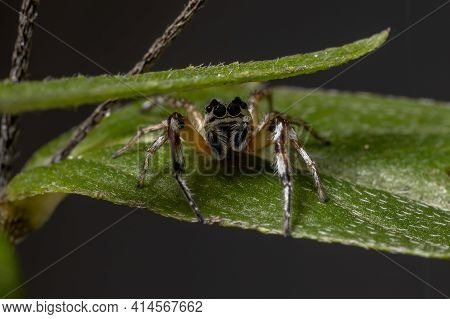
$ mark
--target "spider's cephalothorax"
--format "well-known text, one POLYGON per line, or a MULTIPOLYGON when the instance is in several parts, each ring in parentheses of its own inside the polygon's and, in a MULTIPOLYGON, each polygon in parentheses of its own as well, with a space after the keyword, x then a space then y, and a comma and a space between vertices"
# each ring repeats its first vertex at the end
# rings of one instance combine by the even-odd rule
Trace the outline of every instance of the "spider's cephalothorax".
POLYGON ((283 188, 284 234, 289 236, 291 229, 291 200, 292 188, 291 165, 287 151, 289 142, 296 152, 305 162, 314 180, 318 193, 320 201, 325 202, 326 198, 318 175, 316 166, 303 147, 293 126, 300 126, 309 132, 314 137, 327 144, 330 142, 320 137, 305 121, 298 119, 289 119, 279 113, 272 111, 272 93, 266 89, 260 89, 251 94, 246 104, 237 96, 227 106, 214 98, 206 105, 204 117, 191 102, 183 99, 178 99, 168 96, 157 96, 152 98, 151 103, 146 105, 146 109, 158 104, 178 108, 184 108, 187 112, 186 118, 177 112, 172 113, 167 120, 143 128, 122 148, 113 154, 118 156, 129 150, 134 143, 144 134, 158 130, 164 130, 163 134, 149 146, 139 180, 139 186, 143 186, 145 175, 148 169, 151 156, 166 142, 170 143, 173 173, 175 178, 199 221, 204 223, 204 219, 183 176, 184 162, 181 143, 184 141, 206 155, 210 155, 219 160, 225 158, 228 152, 243 152, 251 154, 270 145, 274 145, 275 155, 274 164, 283 188), (258 105, 262 98, 267 98, 269 102, 269 112, 259 121, 258 114, 258 105))

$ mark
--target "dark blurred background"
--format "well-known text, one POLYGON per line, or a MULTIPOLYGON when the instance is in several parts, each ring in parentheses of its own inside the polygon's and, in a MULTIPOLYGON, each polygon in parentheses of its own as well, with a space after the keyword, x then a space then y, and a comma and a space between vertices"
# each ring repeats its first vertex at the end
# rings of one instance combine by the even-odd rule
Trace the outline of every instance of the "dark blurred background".
MULTIPOLYGON (((443 296, 375 251, 340 245, 324 244, 308 240, 294 240, 237 229, 183 223, 139 210, 49 269, 26 285, 27 296, 36 298, 181 297, 368 297, 441 297, 443 296)), ((180 68, 189 65, 265 59, 343 44, 376 33, 389 26, 392 28, 391 38, 446 1, 387 1, 313 1, 209 0, 181 35, 165 53, 154 69, 180 68)), ((133 66, 153 40, 158 37, 184 6, 184 0, 130 0, 126 1, 92 0, 62 1, 41 1, 38 23, 113 73, 125 72, 133 66)), ((448 5, 325 86, 348 91, 368 91, 387 94, 450 100, 450 5, 448 5)), ((24 274, 24 279, 28 279, 127 213, 131 209, 78 196, 69 196, 46 225, 17 247, 24 274)), ((41 30, 35 29, 30 70, 32 79, 67 76, 79 73, 92 75, 104 73, 100 68, 41 30)), ((25 115, 19 143, 21 151, 18 167, 40 146, 60 133, 77 124, 92 110, 92 106, 73 111, 52 111, 25 115)), ((446 294, 450 294, 450 268, 448 262, 401 255, 388 256, 446 294)), ((0 2, 0 78, 8 77, 11 54, 16 34, 17 14, 0 2)), ((276 82, 282 84, 316 87, 346 68, 342 67, 333 70, 276 82)), ((18 9, 20 1, 6 1, 18 9)))

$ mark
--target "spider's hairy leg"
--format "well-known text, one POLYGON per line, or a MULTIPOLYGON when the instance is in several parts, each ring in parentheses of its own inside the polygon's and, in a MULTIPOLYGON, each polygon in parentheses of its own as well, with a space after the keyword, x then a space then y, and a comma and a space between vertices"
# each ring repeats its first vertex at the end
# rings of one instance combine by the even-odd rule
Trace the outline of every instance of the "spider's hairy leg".
POLYGON ((330 145, 331 143, 329 140, 325 138, 318 134, 310 124, 304 120, 300 118, 293 118, 289 117, 289 121, 291 125, 295 125, 300 127, 304 129, 308 132, 316 139, 320 142, 325 145, 330 145))
POLYGON ((115 158, 121 155, 130 150, 133 145, 138 142, 139 139, 146 134, 162 129, 167 127, 167 121, 165 120, 160 123, 149 125, 145 127, 138 129, 136 135, 131 138, 122 148, 114 152, 113 153, 113 158, 115 158))
POLYGON ((292 186, 291 167, 287 150, 287 145, 289 141, 289 126, 287 120, 283 119, 278 113, 272 112, 264 117, 258 125, 250 138, 248 145, 245 151, 250 153, 254 153, 259 150, 273 144, 275 148, 275 158, 274 165, 282 185, 283 189, 283 208, 284 214, 283 231, 285 236, 289 236, 291 232, 291 203, 293 184, 292 186))
POLYGON ((149 146, 146 152, 145 160, 141 170, 140 173, 138 184, 138 188, 142 188, 144 186, 145 178, 149 166, 150 160, 154 153, 167 141, 168 137, 167 131, 166 133, 165 131, 163 135, 162 135, 149 146))
POLYGON ((321 202, 327 202, 327 197, 319 177, 316 164, 311 158, 304 148, 302 146, 300 142, 297 134, 293 128, 289 128, 289 138, 293 147, 299 155, 305 162, 313 178, 315 186, 316 186, 319 198, 321 202))
POLYGON ((319 199, 324 203, 327 199, 318 175, 316 165, 303 148, 294 129, 290 126, 289 121, 278 113, 273 112, 266 115, 257 126, 249 140, 248 145, 245 151, 250 153, 254 153, 258 150, 275 143, 275 168, 283 186, 284 223, 283 227, 286 237, 290 234, 291 227, 290 223, 291 213, 291 195, 293 187, 291 173, 291 166, 287 152, 287 145, 290 141, 297 152, 305 161, 313 177, 319 195, 319 199))
POLYGON ((254 127, 258 126, 259 116, 259 106, 262 99, 266 98, 268 101, 269 108, 269 112, 273 112, 273 96, 272 92, 269 88, 262 86, 251 93, 248 99, 248 108, 252 118, 254 127))
MULTIPOLYGON (((181 131, 185 130, 189 130, 189 127, 193 128, 189 125, 189 121, 184 119, 180 113, 174 112, 168 119, 168 137, 170 145, 171 152, 172 166, 173 174, 180 187, 184 194, 191 208, 194 212, 199 222, 204 223, 204 219, 193 197, 191 190, 189 189, 185 180, 183 177, 184 163, 184 158, 182 150, 181 137, 181 131)), ((188 132, 188 134, 192 134, 193 131, 188 132)))
POLYGON ((249 136, 249 140, 247 144, 246 151, 252 153, 253 153, 260 149, 267 147, 273 143, 271 130, 270 132, 269 128, 273 121, 280 113, 275 112, 267 113, 254 129, 251 136, 249 136))
POLYGON ((290 236, 291 230, 291 211, 292 185, 291 166, 287 150, 287 146, 289 138, 289 126, 287 121, 281 117, 276 117, 273 121, 273 139, 275 151, 275 167, 283 188, 283 204, 284 216, 283 229, 285 236, 290 236))
POLYGON ((177 98, 167 95, 157 95, 148 98, 147 102, 143 105, 142 110, 150 110, 158 105, 165 106, 173 108, 184 108, 187 113, 187 117, 197 130, 201 130, 203 126, 204 120, 202 113, 196 108, 195 104, 186 99, 181 99, 177 98))

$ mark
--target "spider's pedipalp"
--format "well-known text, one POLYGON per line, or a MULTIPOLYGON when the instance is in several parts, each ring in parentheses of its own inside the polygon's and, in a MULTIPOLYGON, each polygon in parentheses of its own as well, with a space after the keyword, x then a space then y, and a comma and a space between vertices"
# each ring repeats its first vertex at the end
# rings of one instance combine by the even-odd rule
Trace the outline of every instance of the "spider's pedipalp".
POLYGON ((314 162, 306 151, 302 146, 298 138, 297 134, 293 128, 289 128, 289 138, 292 145, 298 154, 305 162, 313 178, 315 186, 317 190, 319 198, 321 202, 326 202, 327 198, 326 194, 322 186, 319 175, 318 175, 316 163, 314 162))
POLYGON ((230 136, 230 147, 233 151, 237 152, 241 152, 247 145, 248 141, 248 138, 247 138, 250 133, 250 124, 247 122, 243 122, 241 123, 236 125, 232 128, 230 136))

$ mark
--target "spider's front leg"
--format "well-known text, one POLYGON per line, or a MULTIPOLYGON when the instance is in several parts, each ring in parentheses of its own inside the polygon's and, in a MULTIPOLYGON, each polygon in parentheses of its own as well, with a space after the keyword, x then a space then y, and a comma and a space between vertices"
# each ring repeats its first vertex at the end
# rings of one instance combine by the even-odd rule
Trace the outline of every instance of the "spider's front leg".
POLYGON ((272 121, 273 129, 273 140, 275 148, 275 167, 283 188, 283 204, 284 216, 283 229, 285 236, 290 236, 291 230, 291 209, 292 185, 291 166, 287 150, 287 146, 289 137, 288 134, 289 127, 287 121, 281 117, 277 117, 272 121))
MULTIPOLYGON (((201 137, 188 121, 184 119, 180 113, 174 112, 168 119, 168 137, 170 145, 173 174, 185 196, 191 208, 196 215, 199 222, 204 223, 204 219, 194 199, 193 195, 186 182, 183 176, 184 166, 184 158, 182 150, 181 135, 182 131, 188 139, 197 137, 201 137)), ((204 144, 204 140, 201 139, 197 141, 204 144)))
POLYGON ((267 114, 257 126, 252 135, 247 146, 246 151, 250 153, 254 153, 259 150, 273 144, 275 149, 275 155, 274 166, 283 188, 283 209, 284 213, 283 230, 285 236, 289 236, 291 232, 291 202, 293 185, 292 184, 291 166, 287 149, 287 145, 289 142, 289 122, 277 113, 273 112, 267 114))
POLYGON ((283 188, 283 203, 284 217, 283 228, 285 236, 289 236, 291 231, 291 196, 293 188, 291 171, 292 169, 287 150, 287 144, 290 142, 298 153, 305 161, 313 177, 318 193, 319 198, 321 202, 326 202, 326 195, 324 191, 317 172, 317 168, 315 163, 309 156, 302 146, 295 131, 291 126, 288 119, 275 112, 266 115, 258 125, 252 135, 246 149, 247 152, 253 153, 260 149, 268 146, 274 143, 275 149, 275 167, 283 188))
POLYGON ((169 141, 171 150, 172 168, 173 174, 196 216, 199 222, 204 223, 204 219, 194 200, 193 195, 186 183, 183 177, 184 161, 181 142, 181 134, 186 142, 195 147, 200 151, 206 154, 210 154, 210 149, 203 137, 191 123, 188 119, 184 119, 181 114, 174 111, 167 120, 157 124, 150 125, 139 130, 133 138, 122 148, 114 153, 113 156, 116 157, 131 149, 131 146, 135 144, 144 134, 161 129, 166 129, 163 134, 150 145, 147 150, 145 160, 140 173, 138 188, 144 185, 145 178, 152 156, 165 142, 169 141))

